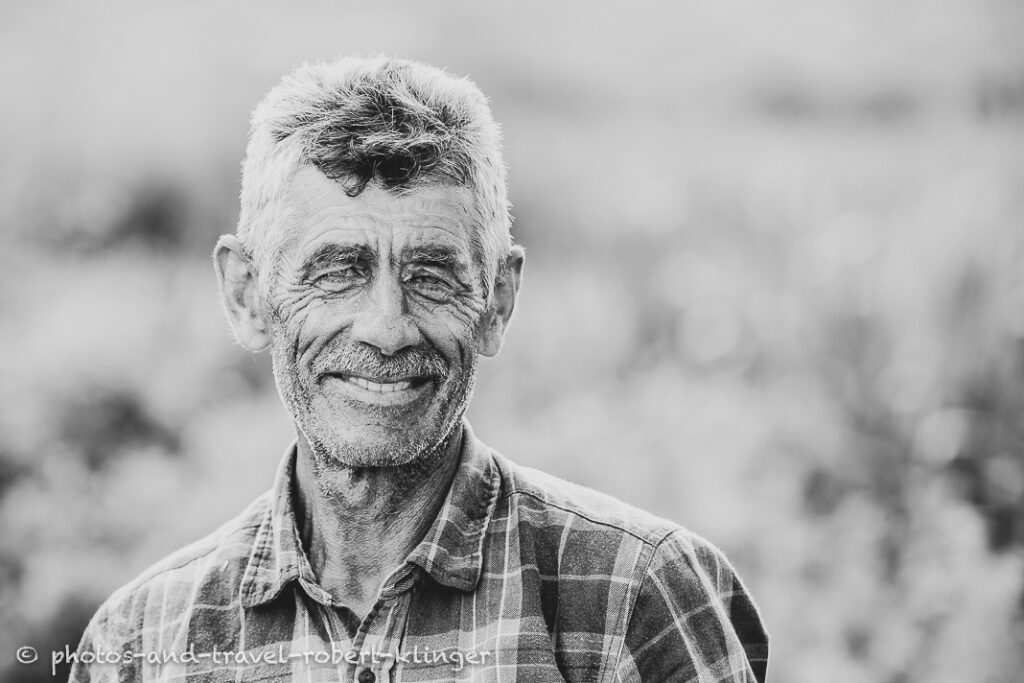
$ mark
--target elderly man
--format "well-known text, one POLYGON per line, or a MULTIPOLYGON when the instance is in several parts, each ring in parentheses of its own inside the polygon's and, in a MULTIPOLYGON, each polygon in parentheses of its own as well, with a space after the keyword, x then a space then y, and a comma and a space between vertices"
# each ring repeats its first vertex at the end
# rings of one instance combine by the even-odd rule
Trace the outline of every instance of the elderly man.
POLYGON ((523 249, 512 244, 498 128, 476 86, 423 64, 377 57, 303 66, 276 86, 255 111, 244 168, 238 234, 221 237, 213 256, 225 307, 237 340, 247 351, 270 350, 278 390, 296 426, 297 440, 283 458, 272 489, 216 532, 164 560, 109 598, 92 620, 79 648, 72 680, 303 681, 764 681, 768 642, 755 605, 727 560, 713 545, 684 529, 603 495, 514 464, 477 440, 464 418, 480 357, 497 354, 514 310, 524 261, 523 249))

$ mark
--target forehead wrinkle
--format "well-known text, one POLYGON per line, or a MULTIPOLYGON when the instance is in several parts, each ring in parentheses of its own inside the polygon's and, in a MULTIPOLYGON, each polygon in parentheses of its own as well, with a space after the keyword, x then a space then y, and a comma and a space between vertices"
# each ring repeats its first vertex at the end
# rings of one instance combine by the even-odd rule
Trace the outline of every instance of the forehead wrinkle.
POLYGON ((379 213, 371 211, 363 211, 356 213, 345 207, 331 206, 306 215, 304 221, 300 218, 296 223, 306 223, 300 232, 316 233, 308 237, 309 241, 316 241, 324 234, 340 231, 394 236, 398 233, 428 231, 437 231, 445 233, 459 241, 469 241, 467 226, 461 221, 447 213, 411 210, 382 217, 379 213))
POLYGON ((393 211, 383 215, 379 212, 363 211, 356 213, 345 207, 332 206, 324 208, 307 216, 306 230, 315 230, 327 224, 332 225, 327 229, 364 230, 368 232, 395 233, 404 231, 437 230, 447 233, 454 237, 465 236, 468 240, 468 228, 464 222, 446 212, 408 209, 401 211, 393 211))
POLYGON ((344 246, 367 244, 387 244, 391 251, 402 253, 415 249, 432 250, 447 250, 459 256, 467 256, 471 250, 471 246, 462 233, 436 226, 423 227, 403 225, 391 225, 375 229, 365 226, 351 225, 347 226, 334 226, 308 237, 300 251, 304 254, 319 248, 325 244, 336 244, 344 246))
POLYGON ((308 258, 310 254, 325 247, 334 246, 343 248, 350 247, 376 245, 378 232, 361 227, 351 226, 353 227, 334 227, 307 238, 304 244, 299 249, 300 257, 308 258))
POLYGON ((440 249, 458 252, 465 252, 469 250, 470 244, 465 234, 459 231, 435 227, 406 230, 402 230, 401 251, 407 251, 413 249, 440 249))
POLYGON ((369 200, 358 208, 339 204, 333 202, 321 207, 311 207, 308 200, 301 203, 304 215, 298 217, 299 221, 306 223, 308 228, 315 228, 328 221, 342 223, 357 221, 364 221, 375 226, 422 228, 437 228, 454 234, 466 232, 473 222, 471 216, 465 215, 465 211, 440 198, 431 198, 426 206, 399 206, 400 200, 382 203, 369 200))
POLYGON ((410 249, 410 245, 445 244, 455 249, 462 259, 475 264, 474 234, 477 228, 474 215, 466 203, 466 193, 453 192, 449 189, 427 186, 420 191, 396 195, 371 185, 357 197, 349 197, 337 183, 312 170, 304 169, 294 175, 290 183, 290 203, 293 214, 295 257, 308 259, 310 254, 326 243, 370 245, 391 263, 399 259, 410 249), (430 194, 443 189, 445 194, 430 194))

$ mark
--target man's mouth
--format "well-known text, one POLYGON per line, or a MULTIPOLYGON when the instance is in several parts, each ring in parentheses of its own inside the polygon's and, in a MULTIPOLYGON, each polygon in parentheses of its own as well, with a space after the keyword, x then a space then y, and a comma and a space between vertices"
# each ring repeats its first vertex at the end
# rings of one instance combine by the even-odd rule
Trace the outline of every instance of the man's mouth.
POLYGON ((345 373, 330 373, 324 377, 328 380, 333 380, 334 385, 339 388, 348 387, 343 391, 351 398, 360 402, 385 405, 396 405, 415 400, 424 394, 424 390, 432 383, 432 378, 428 377, 384 378, 371 379, 357 375, 345 373))
POLYGON ((370 391, 381 393, 389 393, 407 390, 412 388, 415 383, 411 380, 406 380, 391 382, 378 382, 369 380, 355 376, 349 376, 341 378, 346 381, 370 391))

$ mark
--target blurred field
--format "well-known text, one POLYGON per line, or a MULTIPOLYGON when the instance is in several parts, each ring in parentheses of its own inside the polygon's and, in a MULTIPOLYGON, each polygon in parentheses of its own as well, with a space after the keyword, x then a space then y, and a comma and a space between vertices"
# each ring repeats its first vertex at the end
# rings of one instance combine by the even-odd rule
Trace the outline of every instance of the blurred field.
POLYGON ((471 76, 490 97, 505 131, 518 240, 529 250, 524 292, 505 352, 485 365, 471 415, 477 433, 508 456, 613 494, 685 524, 725 548, 760 602, 773 638, 773 681, 1011 681, 1024 667, 1024 45, 1024 5, 1007 0, 874 1, 731 0, 712 3, 394 3, 345 7, 332 3, 3 3, 0 13, 0 451, 0 682, 49 680, 48 666, 14 664, 16 646, 73 647, 98 601, 160 556, 213 529, 266 487, 291 434, 263 357, 248 356, 233 345, 219 309, 208 255, 218 234, 232 230, 248 111, 280 76, 302 60, 380 51, 418 58, 471 76))

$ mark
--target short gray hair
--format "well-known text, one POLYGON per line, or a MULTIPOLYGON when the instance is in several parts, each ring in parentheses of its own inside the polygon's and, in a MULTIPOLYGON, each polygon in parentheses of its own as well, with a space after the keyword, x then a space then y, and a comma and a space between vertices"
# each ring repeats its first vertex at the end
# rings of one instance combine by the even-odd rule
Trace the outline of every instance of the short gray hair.
POLYGON ((309 164, 342 184, 349 196, 357 195, 372 181, 390 191, 401 192, 430 183, 451 183, 472 189, 477 226, 470 238, 484 274, 484 287, 488 290, 511 249, 511 224, 500 130, 480 89, 468 79, 455 77, 440 69, 412 61, 379 56, 370 58, 348 57, 330 63, 306 63, 282 79, 254 109, 243 168, 237 234, 259 272, 272 272, 276 258, 275 231, 281 230, 284 219, 282 201, 288 181, 298 169, 309 164))

